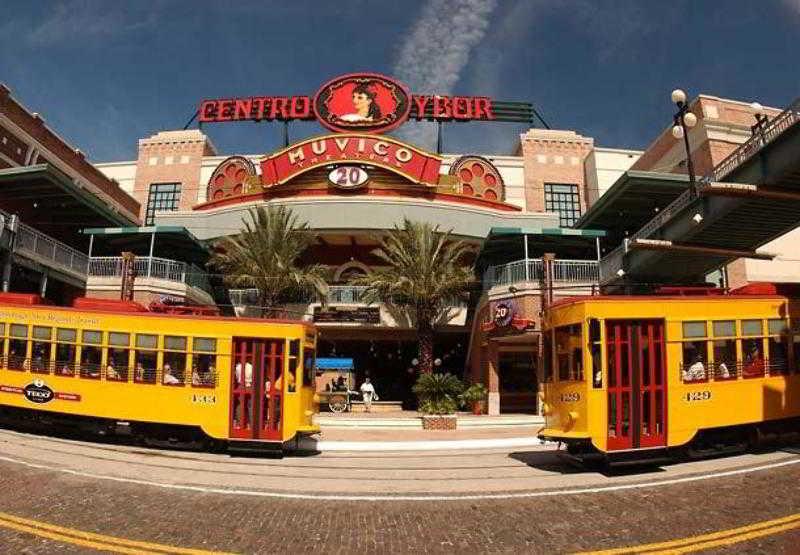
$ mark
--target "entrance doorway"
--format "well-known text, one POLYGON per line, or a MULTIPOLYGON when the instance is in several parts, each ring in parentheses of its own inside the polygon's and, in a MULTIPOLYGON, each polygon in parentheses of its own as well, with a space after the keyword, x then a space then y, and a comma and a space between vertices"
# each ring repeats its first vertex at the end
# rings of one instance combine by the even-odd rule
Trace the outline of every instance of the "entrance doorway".
POLYGON ((501 350, 498 354, 499 388, 500 398, 500 412, 528 413, 537 414, 537 393, 538 387, 536 353, 535 347, 525 347, 518 351, 501 350))
POLYGON ((284 364, 284 356, 285 340, 278 339, 234 338, 231 377, 230 438, 257 440, 282 440, 282 395, 281 388, 284 364))
POLYGON ((662 320, 615 320, 606 322, 606 342, 608 365, 608 450, 617 450, 666 446, 666 394, 665 371, 664 324, 662 320))

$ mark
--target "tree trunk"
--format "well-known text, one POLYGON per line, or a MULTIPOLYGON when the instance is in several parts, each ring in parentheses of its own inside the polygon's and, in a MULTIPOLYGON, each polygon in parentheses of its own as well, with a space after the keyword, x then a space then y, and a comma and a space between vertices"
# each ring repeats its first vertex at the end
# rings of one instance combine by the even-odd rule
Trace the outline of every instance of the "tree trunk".
POLYGON ((434 365, 433 360, 434 331, 430 316, 425 310, 418 310, 418 320, 417 325, 418 331, 419 353, 419 367, 421 373, 432 373, 434 365))

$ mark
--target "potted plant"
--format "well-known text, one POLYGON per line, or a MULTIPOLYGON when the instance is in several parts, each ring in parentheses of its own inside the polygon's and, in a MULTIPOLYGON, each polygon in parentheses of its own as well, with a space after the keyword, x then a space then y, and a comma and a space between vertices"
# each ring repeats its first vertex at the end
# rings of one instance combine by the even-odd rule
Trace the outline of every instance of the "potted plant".
POLYGON ((488 396, 488 391, 482 383, 475 383, 471 385, 462 393, 461 398, 466 405, 470 406, 474 415, 478 415, 483 414, 485 407, 485 403, 488 396))
POLYGON ((464 389, 462 382, 452 374, 422 374, 412 389, 419 401, 419 410, 422 414, 423 429, 447 430, 456 429, 456 420, 455 413, 458 407, 458 399, 464 389))

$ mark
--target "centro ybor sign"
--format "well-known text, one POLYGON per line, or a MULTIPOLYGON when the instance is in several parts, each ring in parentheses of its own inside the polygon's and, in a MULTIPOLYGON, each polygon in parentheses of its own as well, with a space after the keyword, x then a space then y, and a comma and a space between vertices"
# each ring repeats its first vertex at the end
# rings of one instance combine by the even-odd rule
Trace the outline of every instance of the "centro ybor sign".
POLYGON ((415 182, 434 186, 438 183, 441 158, 421 151, 388 137, 377 137, 373 135, 333 135, 306 140, 281 151, 261 162, 262 176, 262 184, 267 187, 285 182, 295 176, 311 169, 323 166, 348 162, 359 162, 384 168, 400 174, 415 182))

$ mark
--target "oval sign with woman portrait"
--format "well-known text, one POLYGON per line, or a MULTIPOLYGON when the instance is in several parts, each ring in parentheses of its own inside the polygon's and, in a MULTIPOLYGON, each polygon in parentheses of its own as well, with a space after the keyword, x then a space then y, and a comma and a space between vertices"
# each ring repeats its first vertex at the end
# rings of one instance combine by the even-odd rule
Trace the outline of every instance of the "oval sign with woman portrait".
POLYGON ((411 108, 411 97, 406 87, 400 83, 382 75, 366 73, 362 74, 351 74, 335 78, 321 87, 314 99, 314 109, 316 116, 322 125, 334 131, 341 132, 359 131, 373 133, 381 133, 395 128, 407 119, 411 108))

